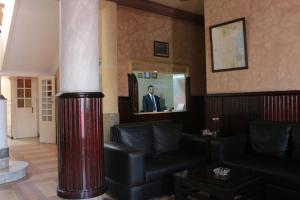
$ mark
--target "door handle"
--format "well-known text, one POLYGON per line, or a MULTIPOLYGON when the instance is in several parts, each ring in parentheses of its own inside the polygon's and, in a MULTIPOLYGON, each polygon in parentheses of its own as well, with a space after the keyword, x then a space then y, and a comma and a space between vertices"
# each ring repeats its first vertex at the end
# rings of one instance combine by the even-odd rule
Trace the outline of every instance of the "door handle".
POLYGON ((34 108, 32 106, 32 113, 34 113, 34 108))

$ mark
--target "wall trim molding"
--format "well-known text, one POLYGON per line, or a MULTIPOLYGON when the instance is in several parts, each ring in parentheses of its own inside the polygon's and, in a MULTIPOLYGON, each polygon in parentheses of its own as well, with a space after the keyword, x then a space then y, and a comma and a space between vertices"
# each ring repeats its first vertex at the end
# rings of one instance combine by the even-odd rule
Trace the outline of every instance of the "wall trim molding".
POLYGON ((180 19, 193 22, 202 25, 204 25, 204 17, 200 15, 194 14, 184 11, 170 7, 153 2, 148 1, 136 0, 108 0, 115 2, 120 5, 129 7, 146 11, 154 13, 165 16, 168 16, 173 18, 180 19))
POLYGON ((300 94, 300 90, 289 90, 285 91, 267 91, 249 92, 245 92, 227 93, 223 93, 207 94, 204 96, 209 97, 231 97, 248 96, 266 95, 276 95, 293 94, 300 94))

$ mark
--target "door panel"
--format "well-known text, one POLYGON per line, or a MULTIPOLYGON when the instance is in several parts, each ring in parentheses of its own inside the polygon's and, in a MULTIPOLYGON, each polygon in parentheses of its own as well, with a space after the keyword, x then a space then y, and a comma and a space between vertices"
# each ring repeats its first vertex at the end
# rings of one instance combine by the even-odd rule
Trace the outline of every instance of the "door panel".
POLYGON ((39 124, 40 142, 47 143, 56 143, 55 119, 55 81, 54 77, 40 77, 39 80, 39 124))
POLYGON ((36 79, 30 78, 19 77, 14 79, 15 83, 14 83, 12 88, 16 101, 14 106, 15 108, 14 128, 13 135, 14 139, 15 138, 37 137, 37 125, 36 110, 37 104, 36 106, 37 87, 37 83, 36 79))

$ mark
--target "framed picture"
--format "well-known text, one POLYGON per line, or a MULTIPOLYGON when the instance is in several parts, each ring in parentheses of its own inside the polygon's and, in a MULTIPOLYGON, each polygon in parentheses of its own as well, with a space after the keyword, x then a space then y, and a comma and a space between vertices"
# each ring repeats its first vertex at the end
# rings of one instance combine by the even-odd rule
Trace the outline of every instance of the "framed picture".
POLYGON ((169 43, 162 42, 156 41, 154 41, 154 56, 163 57, 169 57, 169 43))
POLYGON ((138 73, 138 78, 143 78, 143 73, 138 73))
POLYGON ((151 73, 151 78, 153 79, 157 79, 157 73, 151 73))
POLYGON ((245 18, 241 18, 215 25, 210 27, 211 56, 212 64, 212 71, 215 72, 234 70, 240 70, 248 68, 247 51, 246 44, 246 35, 245 18))
POLYGON ((146 79, 150 79, 150 72, 144 72, 144 78, 146 79))

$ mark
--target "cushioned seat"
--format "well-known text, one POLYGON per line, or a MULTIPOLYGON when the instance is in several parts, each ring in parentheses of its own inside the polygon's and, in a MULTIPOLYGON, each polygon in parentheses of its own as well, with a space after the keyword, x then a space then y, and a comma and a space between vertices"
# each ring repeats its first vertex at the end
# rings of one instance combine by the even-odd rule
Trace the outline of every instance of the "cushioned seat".
POLYGON ((275 183, 279 185, 283 185, 287 187, 300 188, 300 169, 299 171, 300 162, 291 160, 282 160, 278 159, 261 157, 253 155, 246 155, 243 157, 241 157, 237 159, 227 160, 223 161, 227 164, 239 167, 246 168, 259 172, 260 172, 268 176, 268 180, 272 181, 272 183, 275 183))
POLYGON ((202 164, 206 162, 206 157, 200 157, 191 155, 184 153, 179 153, 168 154, 166 155, 161 155, 151 158, 146 159, 145 162, 145 175, 146 181, 147 183, 158 180, 167 176, 169 176, 174 173, 184 170, 192 168, 200 164, 202 164))

